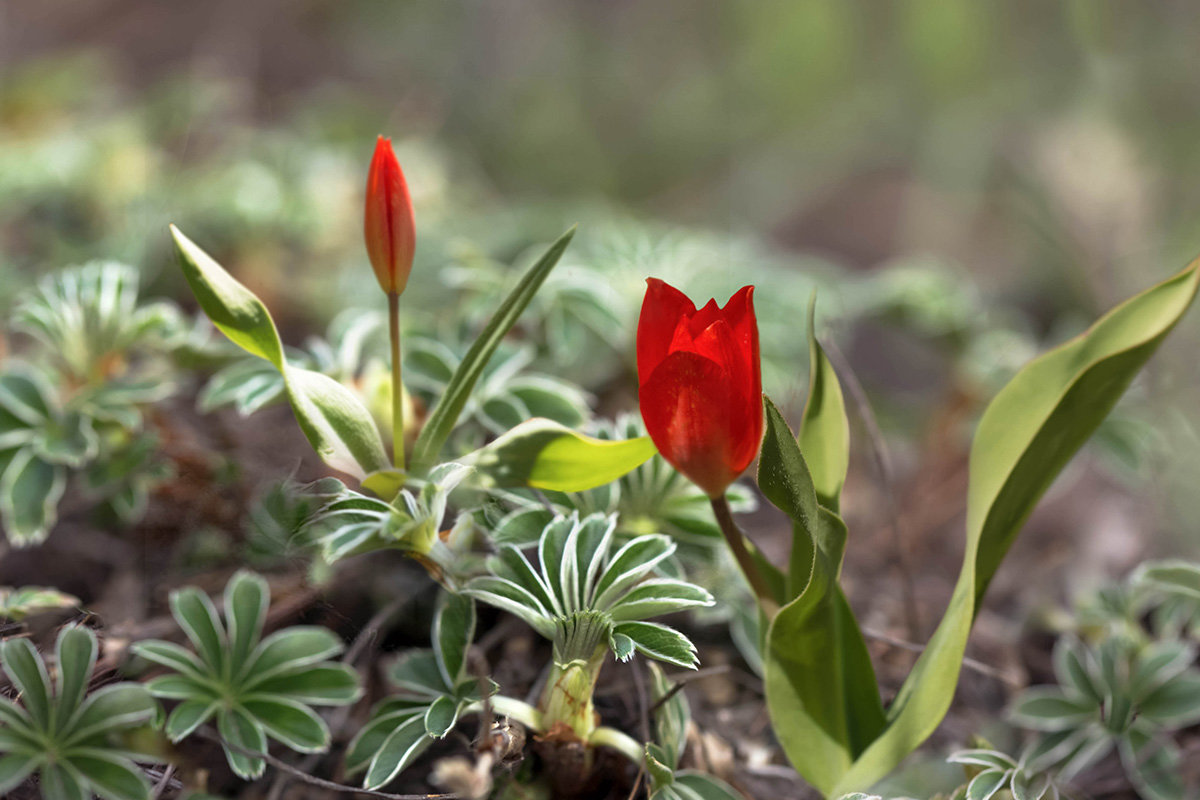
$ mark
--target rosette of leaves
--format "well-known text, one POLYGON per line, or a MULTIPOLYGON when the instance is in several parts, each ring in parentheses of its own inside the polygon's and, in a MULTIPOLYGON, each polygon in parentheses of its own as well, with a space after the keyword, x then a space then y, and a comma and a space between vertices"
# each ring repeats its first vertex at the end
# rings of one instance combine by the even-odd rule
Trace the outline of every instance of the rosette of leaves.
POLYGON ((1182 560, 1144 562, 1129 578, 1130 592, 1144 599, 1143 606, 1149 608, 1151 628, 1157 636, 1168 638, 1188 638, 1194 640, 1200 638, 1200 565, 1182 560))
POLYGON ((73 386, 99 384, 121 376, 129 366, 128 361, 139 354, 170 349, 172 339, 181 329, 182 316, 175 305, 165 301, 139 303, 139 277, 134 267, 114 262, 91 262, 44 278, 37 287, 19 302, 13 318, 14 328, 30 335, 40 343, 47 359, 73 386))
POLYGON ((263 577, 241 570, 230 579, 224 591, 225 625, 207 595, 192 586, 172 593, 169 601, 172 615, 195 649, 195 653, 167 641, 153 640, 134 643, 132 652, 173 672, 147 681, 147 688, 157 697, 179 701, 166 720, 165 732, 172 742, 179 742, 214 717, 229 765, 240 778, 251 779, 261 776, 266 762, 242 751, 266 753, 268 737, 300 752, 319 752, 329 747, 330 729, 312 707, 346 705, 355 701, 361 693, 357 674, 349 665, 328 660, 342 652, 343 642, 323 627, 293 626, 261 638, 269 599, 269 589, 263 577))
POLYGON ((686 745, 686 736, 691 717, 686 695, 669 681, 657 664, 651 663, 651 701, 654 712, 654 742, 646 744, 645 762, 651 785, 651 800, 743 800, 743 796, 722 780, 701 771, 678 768, 686 745))
POLYGON ((12 325, 33 337, 38 345, 29 355, 29 364, 16 363, 0 375, 0 516, 10 541, 20 547, 45 540, 57 517, 57 508, 71 473, 81 473, 88 494, 107 503, 122 520, 132 520, 143 512, 149 487, 163 473, 156 461, 156 439, 143 430, 142 408, 168 396, 174 386, 160 368, 137 362, 169 351, 179 328, 179 313, 170 303, 139 304, 136 270, 124 265, 99 261, 47 277, 18 305, 12 325))
MULTIPOLYGON (((407 488, 399 488, 399 480, 385 472, 368 477, 364 485, 394 499, 390 502, 354 491, 335 479, 321 480, 314 489, 327 500, 313 517, 311 524, 318 527, 317 537, 325 559, 330 562, 353 555, 384 549, 398 549, 424 556, 436 555, 435 550, 440 541, 439 533, 451 493, 472 471, 471 467, 455 463, 435 466, 423 480, 409 478, 407 488)), ((435 557, 433 561, 446 561, 435 557)))
POLYGON ((494 685, 489 682, 483 685, 467 671, 467 652, 474 635, 476 620, 473 602, 465 596, 443 592, 434 620, 432 631, 433 648, 408 652, 388 669, 388 680, 397 690, 396 694, 383 700, 372 709, 371 717, 349 746, 345 762, 347 773, 365 771, 363 787, 376 790, 391 781, 435 741, 445 737, 456 725, 460 715, 472 704, 493 693, 494 685))
POLYGON ((1196 648, 1182 641, 1158 641, 1140 648, 1123 639, 1107 639, 1094 649, 1072 637, 1061 637, 1054 650, 1054 670, 1059 685, 1029 688, 1016 700, 1011 717, 1016 724, 1040 733, 1024 760, 1030 770, 1041 771, 1055 766, 1059 783, 1067 783, 1116 750, 1127 777, 1141 795, 1149 800, 1180 800, 1186 791, 1180 774, 1181 754, 1172 734, 1200 720, 1200 671, 1193 666, 1196 648))
POLYGON ((1023 759, 1016 759, 1006 753, 990 748, 974 748, 955 752, 947 758, 948 762, 964 766, 970 779, 968 783, 953 794, 951 799, 974 800, 989 800, 994 797, 1003 797, 1000 793, 1006 791, 1011 794, 1013 800, 1058 800, 1060 792, 1052 777, 1047 773, 1031 770, 1023 759))
POLYGON ((680 579, 651 577, 658 565, 671 556, 677 546, 662 534, 639 535, 617 548, 615 539, 616 517, 595 514, 584 517, 574 514, 557 518, 544 529, 538 544, 538 567, 517 547, 504 544, 488 564, 490 574, 472 579, 465 589, 467 594, 519 617, 553 643, 553 664, 540 705, 544 730, 563 725, 584 743, 590 742, 596 727, 592 696, 601 667, 609 650, 623 662, 638 652, 649 658, 689 668, 697 665, 695 647, 683 633, 648 618, 713 604, 709 591, 680 579))
POLYGON ((137 748, 133 731, 153 723, 159 715, 159 706, 143 686, 135 683, 117 683, 86 693, 97 655, 97 637, 88 629, 70 625, 60 631, 55 648, 56 678, 52 685, 45 662, 26 638, 13 638, 0 643, 0 659, 4 671, 20 694, 20 705, 0 697, 0 794, 6 794, 37 770, 42 794, 46 799, 85 800, 94 793, 108 800, 145 800, 150 797, 150 785, 134 760, 155 761, 137 748))

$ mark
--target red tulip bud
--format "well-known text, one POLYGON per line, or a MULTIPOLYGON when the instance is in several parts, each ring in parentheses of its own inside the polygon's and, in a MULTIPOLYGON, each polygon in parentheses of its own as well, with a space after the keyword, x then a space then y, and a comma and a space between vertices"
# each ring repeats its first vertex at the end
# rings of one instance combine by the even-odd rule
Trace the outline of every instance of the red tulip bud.
POLYGON ((742 287, 721 309, 713 299, 699 311, 684 294, 659 279, 650 278, 641 312, 637 335, 639 402, 648 433, 665 459, 713 498, 719 497, 756 456, 763 432, 759 341, 752 301, 753 286, 742 287))
POLYGON ((368 175, 364 220, 364 231, 368 255, 379 282, 385 293, 399 295, 404 291, 412 266, 415 243, 415 229, 412 207, 406 180, 394 153, 390 140, 379 135, 368 175))

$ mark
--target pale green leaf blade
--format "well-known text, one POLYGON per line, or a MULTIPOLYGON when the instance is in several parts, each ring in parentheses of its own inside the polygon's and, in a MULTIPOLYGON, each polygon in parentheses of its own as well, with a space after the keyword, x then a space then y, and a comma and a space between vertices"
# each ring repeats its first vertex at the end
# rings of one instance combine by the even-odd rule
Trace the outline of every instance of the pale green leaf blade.
POLYGON ((810 379, 809 390, 800 428, 799 445, 809 469, 819 502, 836 513, 839 509, 840 496, 849 466, 849 422, 846 413, 843 394, 835 371, 816 337, 815 326, 816 297, 814 293, 809 305, 808 333, 810 360, 810 379))
POLYGON ((536 418, 522 423, 467 458, 489 484, 495 487, 527 487, 566 492, 584 491, 609 483, 636 468, 655 454, 656 450, 649 437, 615 441, 592 438, 576 432, 552 420, 536 418))
POLYGON ((472 345, 432 410, 419 435, 413 450, 414 469, 421 469, 434 462, 438 453, 455 426, 464 406, 490 358, 558 261, 574 235, 573 228, 560 237, 526 273, 514 289, 504 300, 472 345))

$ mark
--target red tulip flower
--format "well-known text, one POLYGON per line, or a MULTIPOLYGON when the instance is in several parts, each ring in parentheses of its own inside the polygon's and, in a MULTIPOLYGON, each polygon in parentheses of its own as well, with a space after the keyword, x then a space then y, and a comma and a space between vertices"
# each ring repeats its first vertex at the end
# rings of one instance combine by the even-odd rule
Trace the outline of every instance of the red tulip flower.
POLYGON ((379 135, 371 163, 367 182, 364 227, 367 251, 378 280, 386 295, 398 295, 404 291, 411 270, 415 246, 415 228, 411 201, 406 181, 389 140, 379 135))
POLYGON ((650 278, 639 321, 637 343, 640 408, 648 433, 664 458, 713 498, 721 497, 729 485, 746 469, 758 451, 763 432, 759 341, 752 301, 753 286, 742 287, 722 309, 712 299, 699 311, 685 294, 656 278, 650 278))

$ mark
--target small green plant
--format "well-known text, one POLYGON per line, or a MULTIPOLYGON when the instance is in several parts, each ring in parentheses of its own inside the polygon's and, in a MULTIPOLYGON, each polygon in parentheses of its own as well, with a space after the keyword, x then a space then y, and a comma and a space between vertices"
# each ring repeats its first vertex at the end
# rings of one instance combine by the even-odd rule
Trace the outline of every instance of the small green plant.
POLYGON ((350 744, 346 758, 346 771, 352 774, 365 770, 363 785, 368 788, 379 788, 390 782, 434 742, 446 736, 468 708, 479 709, 486 698, 493 696, 495 687, 488 681, 483 684, 468 671, 468 650, 474 635, 476 619, 473 602, 466 596, 442 593, 432 630, 433 648, 410 651, 397 660, 388 671, 389 682, 398 690, 397 694, 378 703, 372 710, 370 719, 350 744))
POLYGON ((232 577, 224 592, 225 626, 208 596, 192 587, 173 592, 169 598, 172 615, 194 647, 195 653, 172 643, 158 640, 136 642, 132 652, 174 672, 150 679, 146 687, 157 697, 179 701, 166 720, 166 734, 173 743, 183 739, 214 717, 229 765, 238 776, 249 779, 261 776, 266 762, 243 752, 265 753, 269 737, 299 752, 317 752, 329 747, 330 728, 311 706, 337 706, 352 703, 361 693, 357 674, 349 665, 328 661, 342 651, 343 643, 324 627, 293 626, 261 638, 269 599, 269 587, 261 577, 243 570, 232 577))
POLYGON ((86 491, 99 502, 105 502, 122 519, 133 520, 143 513, 149 488, 162 474, 162 467, 155 462, 156 439, 144 429, 143 409, 169 395, 174 387, 161 359, 173 346, 182 319, 175 307, 164 302, 139 304, 136 271, 125 265, 99 261, 50 276, 19 303, 12 326, 32 336, 36 345, 25 362, 15 361, 0 373, 0 517, 10 542, 23 547, 43 541, 52 529, 69 477, 78 474, 86 491))
POLYGON ((614 544, 615 517, 596 514, 581 518, 577 515, 558 518, 545 528, 538 544, 538 569, 520 549, 506 544, 488 565, 492 574, 471 580, 465 591, 471 596, 516 615, 553 643, 553 663, 540 704, 543 729, 566 732, 587 744, 596 730, 592 694, 601 668, 610 652, 623 662, 638 652, 649 658, 689 668, 696 667, 695 647, 681 632, 647 618, 713 604, 712 595, 703 588, 681 580, 650 577, 658 564, 671 556, 677 546, 667 537, 655 534, 636 537, 617 549, 614 544))
POLYGON ((50 587, 27 586, 19 588, 0 587, 0 619, 20 621, 31 615, 47 611, 77 606, 80 602, 78 598, 50 587))
POLYGON ((1060 792, 1052 776, 1031 766, 1026 759, 1016 759, 1001 751, 990 748, 973 748, 956 752, 947 757, 948 762, 964 766, 968 773, 969 781, 953 794, 952 798, 962 798, 966 800, 989 800, 1003 796, 1001 792, 1008 791, 1015 800, 1058 800, 1060 792))
POLYGON ((154 722, 160 712, 156 702, 143 686, 135 683, 117 683, 86 693, 98 652, 96 636, 86 628, 70 625, 59 632, 55 652, 56 680, 52 686, 46 663, 26 638, 11 638, 0 644, 0 663, 20 695, 21 705, 0 697, 0 793, 7 793, 37 770, 43 798, 85 799, 95 793, 108 800, 149 800, 151 786, 133 760, 158 760, 139 750, 132 732, 154 722))
POLYGON ((1174 733, 1200 720, 1200 671, 1194 667, 1196 648, 1184 642, 1167 640, 1142 645, 1123 638, 1108 638, 1094 648, 1071 636, 1063 636, 1056 645, 1053 658, 1057 685, 1027 689, 1016 701, 1011 716, 1017 725, 1040 732, 1025 761, 1034 771, 1055 768, 1059 783, 1068 783, 1115 750, 1131 782, 1146 800, 1179 800, 1186 795, 1180 771, 1181 757, 1174 733))

